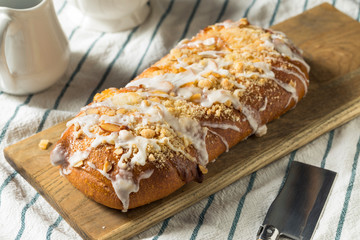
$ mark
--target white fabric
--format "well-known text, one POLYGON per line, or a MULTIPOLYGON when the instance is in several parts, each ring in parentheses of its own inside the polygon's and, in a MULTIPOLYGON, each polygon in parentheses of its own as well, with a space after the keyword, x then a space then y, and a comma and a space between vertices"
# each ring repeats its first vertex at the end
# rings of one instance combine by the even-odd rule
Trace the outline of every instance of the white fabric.
MULTIPOLYGON (((110 87, 122 87, 128 82, 142 57, 146 53, 137 74, 168 52, 179 41, 189 21, 188 31, 184 35, 189 38, 206 26, 215 22, 224 6, 226 7, 221 20, 242 18, 248 8, 248 17, 251 23, 267 27, 271 22, 275 24, 302 12, 305 6, 309 9, 323 2, 319 0, 288 1, 268 0, 205 0, 201 1, 191 21, 189 20, 197 0, 175 0, 169 13, 164 15, 171 0, 151 1, 152 11, 150 18, 134 33, 112 67, 109 66, 129 36, 130 31, 103 35, 80 28, 73 33, 70 43, 72 52, 70 65, 65 76, 49 89, 33 96, 12 96, 4 93, 0 95, 0 149, 32 135, 37 131, 46 111, 52 108, 44 123, 43 130, 72 116, 84 105, 108 69, 107 77, 97 91, 110 87), (99 38, 90 51, 89 47, 99 38), (82 60, 88 50, 88 56, 82 60), (147 50, 148 45, 153 37, 152 42, 147 50), (59 97, 63 90, 63 97, 59 97), (163 21, 159 24, 161 17, 163 21)), ((289 161, 292 156, 295 160, 320 166, 324 156, 326 161, 325 167, 339 173, 326 209, 313 239, 359 239, 360 213, 360 168, 357 164, 359 157, 360 117, 331 132, 325 134, 292 154, 282 158, 254 174, 243 178, 217 193, 182 211, 164 222, 160 222, 148 230, 134 237, 134 239, 221 239, 254 239, 259 226, 262 222, 269 206, 275 197, 284 178, 289 161)), ((0 239, 82 239, 38 193, 18 174, 14 173, 14 169, 0 156, 0 239)), ((74 6, 62 0, 54 0, 60 22, 67 36, 82 22, 82 15, 74 6)), ((355 19, 359 19, 359 0, 339 0, 331 2, 339 9, 355 19)))

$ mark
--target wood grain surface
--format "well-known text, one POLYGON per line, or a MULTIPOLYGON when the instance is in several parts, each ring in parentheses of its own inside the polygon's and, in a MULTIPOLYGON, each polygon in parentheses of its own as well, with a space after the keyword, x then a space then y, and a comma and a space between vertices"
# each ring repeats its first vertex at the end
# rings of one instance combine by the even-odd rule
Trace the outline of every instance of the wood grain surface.
POLYGON ((307 96, 300 102, 296 108, 268 125, 268 132, 265 136, 260 138, 252 137, 234 147, 227 153, 221 155, 215 163, 209 165, 209 172, 205 177, 203 184, 191 183, 165 198, 148 205, 124 213, 100 205, 88 199, 71 185, 67 180, 59 175, 59 170, 50 164, 49 155, 53 145, 47 150, 40 150, 38 144, 41 139, 49 139, 52 143, 56 142, 65 128, 65 123, 62 123, 6 148, 4 152, 7 160, 63 217, 84 239, 121 239, 128 238, 150 227, 160 221, 220 190, 242 177, 248 175, 309 142, 328 131, 360 115, 360 56, 357 52, 360 48, 360 24, 354 20, 338 11, 328 4, 323 4, 273 27, 273 29, 285 32, 294 43, 304 50, 305 59, 311 66, 309 91, 307 96))

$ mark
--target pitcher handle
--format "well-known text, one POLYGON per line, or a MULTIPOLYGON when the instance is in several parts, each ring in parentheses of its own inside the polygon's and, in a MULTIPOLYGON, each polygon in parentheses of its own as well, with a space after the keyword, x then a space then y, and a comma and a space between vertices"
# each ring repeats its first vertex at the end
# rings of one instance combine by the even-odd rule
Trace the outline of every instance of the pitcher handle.
POLYGON ((6 58, 5 51, 5 39, 8 28, 12 20, 8 13, 4 12, 0 14, 0 52, 1 50, 0 57, 0 67, 1 75, 3 75, 2 80, 1 82, 0 80, 0 89, 4 91, 4 86, 9 86, 5 82, 11 81, 12 77, 12 75, 9 69, 6 58))

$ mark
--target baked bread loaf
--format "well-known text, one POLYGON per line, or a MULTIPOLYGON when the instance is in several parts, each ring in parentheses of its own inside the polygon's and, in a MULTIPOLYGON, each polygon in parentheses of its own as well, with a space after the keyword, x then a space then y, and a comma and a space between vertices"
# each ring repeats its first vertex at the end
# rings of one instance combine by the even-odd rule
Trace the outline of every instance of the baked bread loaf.
POLYGON ((227 21, 207 27, 190 40, 184 39, 168 54, 121 89, 110 88, 96 95, 93 102, 82 109, 76 117, 67 123, 67 127, 51 154, 51 160, 54 165, 60 165, 60 172, 77 188, 90 198, 104 205, 125 211, 157 200, 170 194, 192 180, 201 182, 203 175, 207 173, 207 164, 236 144, 252 134, 260 136, 266 133, 267 129, 265 124, 283 114, 294 106, 307 93, 309 67, 302 58, 300 52, 282 33, 250 25, 245 18, 235 22, 227 21))

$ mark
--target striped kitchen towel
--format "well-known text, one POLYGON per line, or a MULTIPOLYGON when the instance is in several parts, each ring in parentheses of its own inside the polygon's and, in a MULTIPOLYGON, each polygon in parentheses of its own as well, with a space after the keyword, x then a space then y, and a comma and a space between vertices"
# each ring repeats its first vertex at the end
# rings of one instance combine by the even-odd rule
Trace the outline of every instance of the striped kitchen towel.
MULTIPOLYGON (((95 93, 110 87, 122 87, 131 79, 152 63, 163 56, 182 38, 192 36, 207 25, 227 19, 236 20, 243 17, 248 17, 251 23, 266 27, 275 24, 324 2, 320 0, 193 0, 151 0, 152 12, 148 20, 140 26, 120 33, 107 33, 91 31, 81 28, 82 14, 66 0, 53 0, 61 24, 69 40, 72 52, 70 65, 64 77, 49 89, 38 94, 25 96, 13 96, 0 92, 0 108, 3 109, 0 118, 0 147, 2 151, 5 147, 73 116, 81 107, 90 102, 95 93)), ((332 131, 264 168, 245 177, 194 205, 146 230, 132 239, 254 239, 259 226, 262 221, 269 206, 284 182, 291 162, 295 160, 338 171, 338 177, 326 209, 313 239, 359 239, 360 211, 360 166, 358 166, 360 146, 360 117, 332 131)), ((1 156, 0 161, 0 239, 82 239, 62 218, 1 156)), ((334 0, 328 2, 355 19, 359 20, 360 0, 334 0)))

